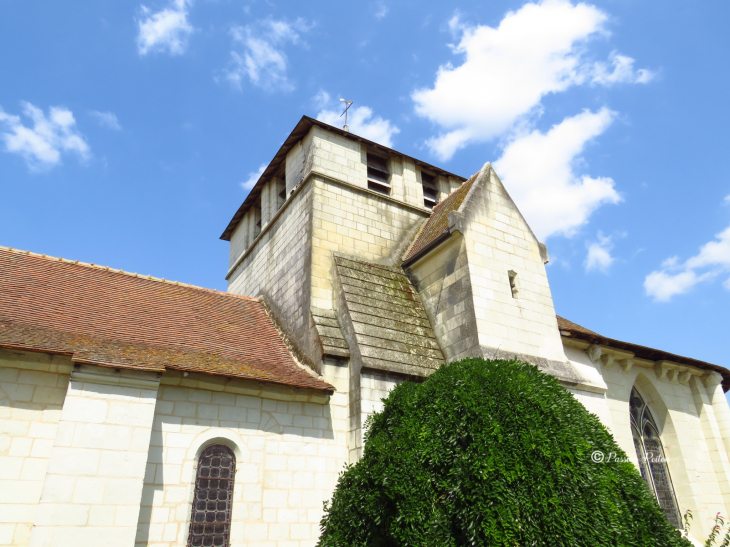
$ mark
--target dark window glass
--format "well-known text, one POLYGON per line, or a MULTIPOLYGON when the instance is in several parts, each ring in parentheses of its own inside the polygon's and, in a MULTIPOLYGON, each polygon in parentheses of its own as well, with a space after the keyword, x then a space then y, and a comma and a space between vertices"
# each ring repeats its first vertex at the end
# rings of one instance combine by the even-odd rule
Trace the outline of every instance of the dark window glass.
POLYGON ((227 547, 229 543, 231 518, 231 509, 235 470, 235 456, 227 446, 215 444, 206 448, 200 456, 196 475, 195 492, 192 508, 190 529, 188 543, 188 547, 199 547, 206 546, 227 547))
POLYGON ((641 474, 656 498, 668 521, 676 528, 681 528, 680 516, 662 444, 658 433, 658 429, 649 409, 636 389, 632 389, 630 397, 630 417, 633 437, 641 474))

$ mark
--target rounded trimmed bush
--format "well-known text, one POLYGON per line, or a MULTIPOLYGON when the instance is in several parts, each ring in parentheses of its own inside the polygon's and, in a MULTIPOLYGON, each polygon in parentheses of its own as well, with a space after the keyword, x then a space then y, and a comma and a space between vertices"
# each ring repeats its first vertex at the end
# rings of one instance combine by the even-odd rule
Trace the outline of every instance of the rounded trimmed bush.
POLYGON ((690 546, 668 522, 638 472, 604 426, 552 377, 540 372, 535 366, 513 361, 470 359, 443 366, 422 384, 404 383, 396 387, 385 401, 384 410, 369 419, 363 458, 342 473, 330 504, 326 504, 319 547, 452 546, 567 547, 628 546, 637 547, 690 546), (591 456, 595 451, 614 455, 611 462, 595 463, 591 456))

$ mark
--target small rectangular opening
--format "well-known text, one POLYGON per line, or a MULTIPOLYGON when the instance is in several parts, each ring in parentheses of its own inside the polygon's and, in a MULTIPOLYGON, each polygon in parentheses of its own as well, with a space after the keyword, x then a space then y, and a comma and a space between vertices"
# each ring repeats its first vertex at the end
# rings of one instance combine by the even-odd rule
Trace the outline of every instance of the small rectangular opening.
POLYGON ((385 158, 368 153, 367 156, 367 172, 368 188, 371 190, 388 195, 390 194, 391 186, 389 180, 390 174, 387 163, 387 159, 385 158))
POLYGON ((421 176, 424 200, 424 207, 431 209, 433 209, 438 202, 439 192, 436 182, 436 177, 428 173, 421 171, 421 176))
POLYGON ((511 270, 508 273, 509 281, 512 295, 513 299, 518 297, 518 291, 516 279, 517 277, 517 273, 511 270))

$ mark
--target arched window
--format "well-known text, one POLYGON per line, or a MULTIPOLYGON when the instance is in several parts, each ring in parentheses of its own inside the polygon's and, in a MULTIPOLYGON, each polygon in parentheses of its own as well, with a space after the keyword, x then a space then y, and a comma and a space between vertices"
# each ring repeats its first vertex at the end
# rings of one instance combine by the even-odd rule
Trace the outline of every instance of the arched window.
POLYGON ((225 547, 229 546, 233 488, 235 471, 235 455, 227 446, 215 444, 206 448, 200 456, 197 469, 188 543, 188 547, 225 547))
POLYGON ((647 405, 636 389, 632 389, 630 399, 631 428, 641 474, 649 487, 656 497, 660 506, 669 522, 676 528, 681 528, 680 516, 664 452, 656 424, 647 405))

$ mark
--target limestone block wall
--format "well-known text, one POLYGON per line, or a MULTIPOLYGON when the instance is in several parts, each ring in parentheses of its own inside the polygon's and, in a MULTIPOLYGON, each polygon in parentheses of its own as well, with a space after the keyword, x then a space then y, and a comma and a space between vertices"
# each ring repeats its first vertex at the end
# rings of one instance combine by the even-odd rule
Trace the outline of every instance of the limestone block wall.
POLYGON ((481 356, 473 303, 473 297, 469 274, 466 244, 463 237, 457 233, 431 253, 410 267, 408 272, 416 287, 433 326, 436 336, 448 362, 455 361, 465 358, 481 356))
POLYGON ((390 391, 399 384, 406 380, 406 376, 391 375, 370 369, 361 372, 360 385, 360 399, 359 403, 360 419, 356 421, 357 427, 350 430, 349 451, 350 462, 354 464, 361 458, 364 445, 364 437, 367 430, 367 418, 373 414, 383 409, 382 399, 387 398, 390 391))
POLYGON ((228 278, 228 290, 232 293, 255 297, 263 295, 286 332, 304 349, 309 345, 312 328, 309 310, 310 305, 309 292, 311 269, 312 222, 312 185, 307 185, 290 197, 277 218, 270 222, 258 241, 228 278))
POLYGON ((77 365, 72 372, 51 452, 40 500, 36 510, 29 545, 33 547, 57 547, 75 545, 104 545, 110 547, 127 547, 133 543, 137 523, 157 390, 159 380, 155 373, 130 370, 117 370, 89 365, 77 365))
POLYGON ((479 341, 487 355, 498 350, 503 353, 524 354, 561 362, 565 359, 543 257, 537 240, 492 168, 487 163, 459 210, 457 224, 465 239, 479 341), (509 272, 515 272, 516 294, 511 291, 509 272))
POLYGON ((28 545, 37 505, 40 501, 43 484, 73 364, 68 357, 29 352, 0 349, 0 545, 19 546, 28 545))
POLYGON ((649 407, 658 426, 681 515, 688 508, 694 515, 692 534, 703 542, 711 528, 712 520, 718 511, 725 515, 730 506, 728 483, 728 455, 724 447, 720 426, 712 407, 711 396, 716 386, 708 387, 702 377, 692 376, 685 384, 658 377, 653 367, 635 365, 626 372, 618 364, 610 367, 592 363, 586 352, 566 346, 566 353, 572 362, 597 369, 608 389, 603 397, 609 415, 608 419, 599 414, 604 424, 608 426, 617 442, 630 458, 636 457, 630 426, 629 397, 632 387, 636 387, 649 407))
POLYGON ((214 443, 227 444, 237 456, 232 513, 231 546, 311 547, 318 540, 323 501, 331 498, 338 475, 347 459, 347 367, 326 364, 323 368, 324 378, 338 389, 327 404, 292 392, 286 393, 253 384, 256 389, 208 377, 201 383, 202 375, 192 375, 188 378, 167 375, 162 379, 149 452, 143 497, 136 539, 136 546, 185 546, 190 522, 197 458, 205 447, 214 443))
POLYGON ((367 172, 365 151, 358 142, 327 131, 319 127, 313 127, 307 138, 311 139, 311 171, 367 189, 367 172))
POLYGON ((312 278, 311 284, 312 306, 333 310, 333 252, 338 251, 364 260, 386 262, 415 226, 430 215, 428 211, 406 205, 366 189, 355 188, 315 176, 313 183, 312 278))

